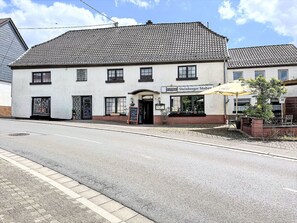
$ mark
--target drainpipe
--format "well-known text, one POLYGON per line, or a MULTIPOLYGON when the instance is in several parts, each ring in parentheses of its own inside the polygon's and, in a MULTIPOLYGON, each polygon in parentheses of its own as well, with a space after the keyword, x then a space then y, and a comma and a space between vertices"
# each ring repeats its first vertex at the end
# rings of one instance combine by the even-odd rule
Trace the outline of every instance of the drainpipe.
MULTIPOLYGON (((227 57, 224 58, 224 63, 223 67, 224 71, 224 83, 227 83, 228 80, 227 75, 227 62, 230 57, 228 47, 228 39, 226 36, 225 39, 226 43, 227 57)), ((227 114, 227 96, 224 96, 224 115, 226 123, 227 124, 228 124, 227 121, 228 121, 227 114)))

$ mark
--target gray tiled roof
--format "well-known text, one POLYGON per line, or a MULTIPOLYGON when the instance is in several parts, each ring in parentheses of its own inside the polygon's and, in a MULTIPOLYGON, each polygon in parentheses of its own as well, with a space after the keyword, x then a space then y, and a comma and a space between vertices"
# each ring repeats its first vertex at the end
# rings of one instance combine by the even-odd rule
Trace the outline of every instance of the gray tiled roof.
POLYGON ((5 18, 1 19, 0 17, 0 26, 2 26, 2 25, 10 20, 9 18, 5 18))
POLYGON ((230 58, 228 62, 228 69, 237 68, 260 67, 274 66, 293 65, 297 65, 297 48, 292 44, 285 44, 283 45, 277 45, 261 46, 253 47, 239 48, 229 49, 230 58))
POLYGON ((227 38, 212 31, 199 22, 193 22, 191 23, 176 23, 145 25, 128 26, 74 31, 70 31, 56 38, 49 41, 33 47, 18 60, 12 64, 12 68, 31 67, 38 67, 81 66, 94 66, 132 64, 159 63, 182 62, 211 61, 222 60, 227 57, 227 38))

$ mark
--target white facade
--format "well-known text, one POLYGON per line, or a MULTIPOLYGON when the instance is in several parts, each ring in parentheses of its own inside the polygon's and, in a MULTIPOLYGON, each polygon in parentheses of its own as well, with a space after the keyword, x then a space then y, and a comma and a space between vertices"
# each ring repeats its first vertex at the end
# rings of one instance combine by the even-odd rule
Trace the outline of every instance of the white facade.
MULTIPOLYGON (((255 79, 255 71, 264 71, 265 73, 265 77, 268 81, 272 78, 278 79, 278 71, 281 70, 288 70, 288 80, 292 80, 297 79, 297 66, 280 66, 276 67, 262 67, 250 68, 232 69, 228 69, 228 81, 226 82, 231 82, 234 80, 233 77, 233 73, 236 72, 242 72, 243 74, 242 78, 247 80, 248 79, 255 79)), ((297 97, 297 87, 295 86, 287 86, 287 92, 284 97, 297 97)), ((235 97, 230 97, 229 95, 229 100, 227 108, 227 114, 230 114, 228 115, 234 114, 235 109, 234 104, 235 97)), ((251 95, 248 95, 244 96, 240 96, 237 98, 242 99, 249 99, 251 104, 255 104, 256 102, 256 98, 251 95)))
MULTIPOLYGON (((224 83, 224 62, 210 62, 206 63, 175 64, 149 65, 142 66, 138 65, 110 67, 78 67, 42 69, 17 69, 13 70, 12 106, 12 117, 30 118, 32 115, 32 97, 50 97, 51 102, 50 109, 50 117, 60 119, 72 119, 73 96, 92 96, 92 116, 105 116, 105 97, 126 97, 126 108, 130 107, 131 97, 137 107, 138 105, 138 100, 145 96, 153 96, 154 112, 154 116, 161 115, 161 111, 155 109, 155 104, 160 102, 165 104, 166 109, 170 107, 170 96, 193 95, 199 93, 194 91, 169 93, 161 92, 161 87, 176 86, 200 86, 208 85, 215 86, 220 83, 224 83), (196 65, 197 80, 184 80, 180 81, 176 80, 178 76, 178 66, 186 66, 189 65, 196 65), (32 85, 32 72, 51 71, 51 84, 32 85), (119 69, 124 70, 124 83, 106 83, 108 69, 119 69), (139 82, 140 76, 140 67, 152 67, 153 73, 153 82, 139 82), (87 81, 77 81, 77 69, 87 69, 87 81), (141 89, 147 89, 151 91, 142 91, 134 95, 129 93, 141 89)), ((224 116, 224 106, 223 97, 219 95, 207 95, 204 100, 205 112, 206 116, 212 115, 224 116)))
POLYGON ((0 81, 0 106, 11 106, 11 83, 5 82, 0 81))

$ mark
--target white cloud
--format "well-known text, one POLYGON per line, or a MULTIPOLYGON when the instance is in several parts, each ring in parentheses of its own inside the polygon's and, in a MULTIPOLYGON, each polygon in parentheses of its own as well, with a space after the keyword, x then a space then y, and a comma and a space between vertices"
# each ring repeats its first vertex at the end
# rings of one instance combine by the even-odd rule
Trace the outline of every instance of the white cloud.
POLYGON ((219 8, 218 11, 223 19, 230 19, 234 17, 235 15, 235 10, 231 7, 231 3, 229 1, 225 0, 219 8))
POLYGON ((5 0, 0 0, 0 9, 6 7, 8 5, 3 1, 5 0))
POLYGON ((160 2, 160 0, 115 0, 115 3, 117 7, 120 1, 121 2, 125 2, 130 3, 142 8, 147 8, 151 7, 155 4, 159 4, 160 2))
MULTIPOLYGON (((0 9, 0 18, 11 17, 18 28, 26 43, 30 46, 49 40, 73 28, 63 29, 42 29, 38 30, 34 29, 20 29, 23 27, 62 27, 77 26, 111 24, 113 23, 105 18, 105 17, 99 14, 93 14, 87 9, 77 7, 77 6, 60 2, 56 2, 49 6, 37 3, 31 0, 11 0, 10 3, 9 12, 0 9)), ((113 17, 112 19, 122 25, 134 25, 138 23, 134 18, 119 18, 113 17)))
POLYGON ((236 8, 231 6, 230 0, 225 0, 219 8, 219 12, 222 19, 234 19, 238 25, 243 25, 249 21, 253 21, 264 24, 270 27, 280 34, 286 36, 291 36, 294 40, 295 44, 297 44, 297 0, 240 0, 240 1, 236 8), (227 11, 234 11, 234 15, 229 14, 229 18, 227 11))

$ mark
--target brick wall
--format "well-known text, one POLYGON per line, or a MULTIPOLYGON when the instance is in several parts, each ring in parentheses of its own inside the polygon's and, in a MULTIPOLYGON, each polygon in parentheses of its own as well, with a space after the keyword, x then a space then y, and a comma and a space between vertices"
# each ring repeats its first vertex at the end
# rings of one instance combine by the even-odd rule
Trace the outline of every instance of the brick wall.
POLYGON ((9 106, 0 106, 0 117, 11 117, 11 107, 9 106))

